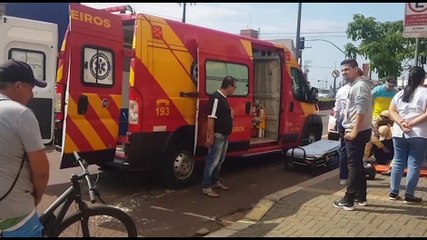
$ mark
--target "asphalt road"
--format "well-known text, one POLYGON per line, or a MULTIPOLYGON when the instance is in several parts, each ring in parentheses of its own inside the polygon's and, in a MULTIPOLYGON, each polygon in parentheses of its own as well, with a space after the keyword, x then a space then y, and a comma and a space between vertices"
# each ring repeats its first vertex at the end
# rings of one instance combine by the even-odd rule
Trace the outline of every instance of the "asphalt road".
MULTIPOLYGON (((137 226, 139 235, 153 237, 177 237, 196 236, 197 231, 204 228, 211 232, 215 231, 240 219, 264 196, 297 184, 313 177, 311 173, 303 169, 296 169, 292 171, 284 171, 282 155, 267 155, 261 157, 233 159, 227 159, 223 166, 222 173, 223 182, 230 187, 230 191, 219 191, 220 198, 209 198, 201 193, 201 181, 189 187, 181 189, 170 189, 163 187, 157 173, 153 172, 103 172, 98 170, 97 166, 91 164, 89 171, 94 174, 99 172, 99 180, 97 184, 103 198, 107 203, 121 208, 132 216, 137 226)), ((50 149, 48 153, 51 172, 47 192, 38 208, 38 212, 42 212, 52 202, 69 186, 69 179, 72 173, 80 172, 80 168, 59 169, 59 152, 50 149)), ((324 130, 323 135, 327 134, 326 126, 329 110, 320 111, 324 124, 324 130)), ((200 165, 197 171, 201 174, 200 165)))

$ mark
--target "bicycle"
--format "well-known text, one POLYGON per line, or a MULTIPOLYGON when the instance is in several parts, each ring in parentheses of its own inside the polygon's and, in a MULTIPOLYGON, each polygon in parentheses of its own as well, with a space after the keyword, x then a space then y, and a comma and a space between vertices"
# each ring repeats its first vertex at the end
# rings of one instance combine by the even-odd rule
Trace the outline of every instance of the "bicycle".
POLYGON ((88 187, 91 204, 96 202, 95 196, 104 204, 105 204, 96 188, 92 183, 89 177, 88 164, 85 159, 81 158, 77 152, 73 152, 76 159, 79 163, 83 171, 80 175, 74 174, 71 177, 71 186, 54 201, 40 217, 40 221, 44 226, 43 235, 47 237, 54 237, 63 236, 76 237, 80 236, 84 237, 113 236, 118 236, 137 237, 137 231, 135 223, 129 215, 120 209, 110 205, 93 206, 89 207, 82 199, 80 182, 86 180, 88 187), (66 217, 65 216, 74 201, 78 207, 77 211, 66 217), (58 211, 55 215, 56 209, 58 211))

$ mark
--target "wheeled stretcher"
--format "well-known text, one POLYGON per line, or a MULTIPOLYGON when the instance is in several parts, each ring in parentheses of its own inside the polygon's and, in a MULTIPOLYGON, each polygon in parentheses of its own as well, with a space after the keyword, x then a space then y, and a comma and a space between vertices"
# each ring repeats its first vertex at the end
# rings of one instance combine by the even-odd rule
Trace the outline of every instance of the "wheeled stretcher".
POLYGON ((285 159, 284 168, 288 169, 296 165, 311 167, 315 168, 316 167, 327 166, 338 163, 338 153, 340 146, 340 141, 326 140, 320 140, 304 146, 292 148, 287 150, 285 159))

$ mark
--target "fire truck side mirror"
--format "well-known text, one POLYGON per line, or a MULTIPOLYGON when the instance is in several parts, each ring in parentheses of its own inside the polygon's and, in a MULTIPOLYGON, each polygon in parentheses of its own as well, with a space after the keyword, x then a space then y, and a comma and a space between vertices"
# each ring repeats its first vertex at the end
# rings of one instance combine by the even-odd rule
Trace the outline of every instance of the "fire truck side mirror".
POLYGON ((309 99, 310 97, 309 101, 315 103, 319 102, 318 101, 318 89, 314 87, 312 87, 310 88, 309 99))

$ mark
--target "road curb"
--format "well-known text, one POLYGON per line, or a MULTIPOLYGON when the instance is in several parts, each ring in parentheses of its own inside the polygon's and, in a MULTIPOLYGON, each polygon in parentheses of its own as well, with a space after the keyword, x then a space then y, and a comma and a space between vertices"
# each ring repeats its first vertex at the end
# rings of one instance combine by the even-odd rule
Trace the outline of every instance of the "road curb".
POLYGON ((286 188, 266 196, 259 201, 242 219, 232 224, 212 233, 205 236, 206 237, 228 237, 258 222, 277 202, 286 197, 294 193, 319 183, 327 179, 337 176, 339 173, 339 169, 336 169, 310 179, 291 187, 286 188))

